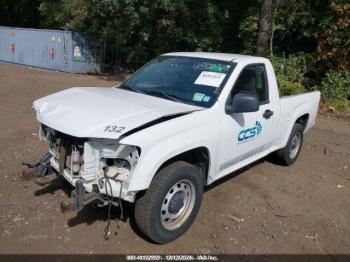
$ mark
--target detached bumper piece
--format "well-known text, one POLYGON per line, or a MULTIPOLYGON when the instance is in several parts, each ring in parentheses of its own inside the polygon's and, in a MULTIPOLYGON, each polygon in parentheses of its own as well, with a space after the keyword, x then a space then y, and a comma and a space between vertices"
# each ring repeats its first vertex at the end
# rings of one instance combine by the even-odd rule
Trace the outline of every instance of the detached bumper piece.
POLYGON ((46 153, 39 162, 35 163, 37 164, 22 163, 22 165, 26 166, 28 168, 23 169, 22 172, 21 179, 24 180, 28 180, 32 179, 36 177, 42 177, 46 175, 47 175, 50 164, 50 160, 52 156, 50 153, 46 153))
POLYGON ((102 198, 100 193, 99 192, 97 185, 94 188, 92 192, 88 193, 87 193, 82 180, 77 180, 75 186, 75 190, 72 191, 71 196, 73 197, 73 201, 65 203, 61 201, 60 207, 62 212, 64 213, 72 211, 77 211, 81 210, 84 206, 96 200, 102 201, 103 205, 107 205, 108 203, 102 198))

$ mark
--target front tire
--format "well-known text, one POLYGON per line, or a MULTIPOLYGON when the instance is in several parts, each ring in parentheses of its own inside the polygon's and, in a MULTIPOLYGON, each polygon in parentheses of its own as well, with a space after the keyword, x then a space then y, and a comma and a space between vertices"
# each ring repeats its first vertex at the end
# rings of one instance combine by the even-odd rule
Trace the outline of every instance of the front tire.
POLYGON ((138 199, 135 204, 135 221, 141 231, 153 241, 160 244, 164 244, 177 238, 186 232, 193 222, 199 210, 202 198, 204 184, 204 180, 202 175, 197 168, 183 161, 177 161, 165 167, 159 171, 153 179, 146 193, 138 199))
POLYGON ((303 126, 297 123, 295 123, 292 130, 289 138, 287 143, 285 147, 276 151, 275 154, 281 164, 287 166, 291 165, 295 162, 299 155, 300 151, 302 147, 303 139, 303 134, 304 130, 303 126))

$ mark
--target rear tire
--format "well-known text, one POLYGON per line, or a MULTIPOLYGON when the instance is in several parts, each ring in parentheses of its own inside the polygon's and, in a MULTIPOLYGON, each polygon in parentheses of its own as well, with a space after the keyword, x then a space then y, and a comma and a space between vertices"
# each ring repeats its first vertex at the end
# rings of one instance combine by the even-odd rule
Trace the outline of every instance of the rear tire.
POLYGON ((300 151, 302 147, 303 139, 303 133, 304 129, 302 125, 295 123, 292 130, 289 138, 287 143, 285 147, 276 151, 275 154, 276 157, 281 164, 287 166, 291 165, 295 162, 299 155, 300 151))
POLYGON ((141 231, 149 238, 156 243, 163 244, 167 243, 177 238, 186 232, 193 222, 199 210, 202 198, 204 183, 203 175, 194 166, 182 161, 177 161, 165 167, 159 171, 153 179, 145 194, 135 201, 135 221, 141 231))

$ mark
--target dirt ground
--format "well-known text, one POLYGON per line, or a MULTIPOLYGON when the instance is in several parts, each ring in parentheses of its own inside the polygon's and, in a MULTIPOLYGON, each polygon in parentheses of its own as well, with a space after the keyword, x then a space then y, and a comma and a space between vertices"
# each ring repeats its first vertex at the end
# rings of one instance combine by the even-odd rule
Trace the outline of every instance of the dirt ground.
MULTIPOLYGON (((107 208, 87 207, 78 213, 62 214, 59 209, 59 205, 62 200, 67 200, 71 187, 62 179, 53 175, 43 178, 24 182, 19 179, 22 161, 36 162, 46 151, 46 144, 39 141, 37 134, 38 124, 31 106, 34 99, 74 86, 112 86, 116 82, 111 79, 97 76, 73 75, 47 71, 6 64, 0 64, 0 233, 0 253, 229 253, 252 254, 270 253, 315 254, 335 253, 350 254, 350 120, 342 120, 323 117, 318 117, 316 125, 305 137, 303 149, 297 162, 292 167, 283 167, 272 163, 269 159, 265 159, 217 183, 206 190, 198 217, 187 233, 176 241, 165 245, 155 245, 146 240, 139 232, 130 218, 117 229, 115 223, 111 223, 112 235, 108 241, 104 240, 104 229, 107 219, 107 208)), ((132 205, 126 211, 132 217, 132 205)), ((114 218, 118 213, 117 208, 113 212, 114 218)))

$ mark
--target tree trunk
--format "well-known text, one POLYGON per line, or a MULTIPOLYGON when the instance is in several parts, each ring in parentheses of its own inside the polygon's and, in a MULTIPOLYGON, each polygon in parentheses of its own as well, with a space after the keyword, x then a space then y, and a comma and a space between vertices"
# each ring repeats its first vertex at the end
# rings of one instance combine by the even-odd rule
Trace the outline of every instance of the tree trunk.
POLYGON ((274 7, 276 3, 276 0, 263 0, 261 7, 260 14, 258 30, 256 48, 256 55, 261 56, 266 55, 268 51, 269 45, 269 35, 270 31, 272 28, 272 24, 274 12, 274 7))
POLYGON ((269 53, 270 57, 273 57, 273 47, 274 33, 275 15, 277 11, 280 0, 274 0, 274 5, 271 20, 270 37, 269 41, 270 41, 269 53))

